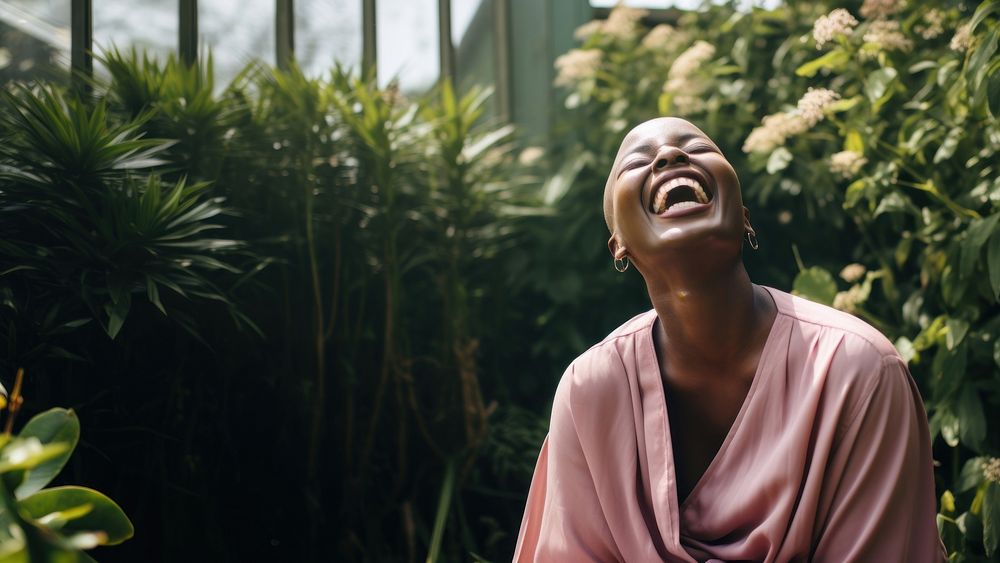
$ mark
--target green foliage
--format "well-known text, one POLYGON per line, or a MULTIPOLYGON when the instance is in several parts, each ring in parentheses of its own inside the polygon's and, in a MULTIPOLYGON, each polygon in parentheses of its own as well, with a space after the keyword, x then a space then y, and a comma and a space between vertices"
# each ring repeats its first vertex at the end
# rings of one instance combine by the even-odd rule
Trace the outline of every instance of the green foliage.
POLYGON ((106 496, 92 489, 76 486, 44 488, 59 472, 70 456, 79 438, 79 423, 74 411, 56 408, 42 413, 31 419, 19 435, 3 434, 0 439, 0 521, 4 524, 0 536, 0 560, 13 562, 28 561, 72 562, 93 560, 80 551, 102 545, 116 545, 133 536, 133 526, 119 506, 106 496))

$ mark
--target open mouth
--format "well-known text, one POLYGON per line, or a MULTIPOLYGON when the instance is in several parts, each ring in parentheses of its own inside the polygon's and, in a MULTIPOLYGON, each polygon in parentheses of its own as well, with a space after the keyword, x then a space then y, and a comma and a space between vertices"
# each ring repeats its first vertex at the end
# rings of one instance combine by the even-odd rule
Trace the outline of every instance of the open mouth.
POLYGON ((650 211, 658 215, 670 210, 674 211, 706 204, 711 201, 711 194, 701 182, 694 178, 684 176, 671 179, 663 183, 654 190, 650 211))

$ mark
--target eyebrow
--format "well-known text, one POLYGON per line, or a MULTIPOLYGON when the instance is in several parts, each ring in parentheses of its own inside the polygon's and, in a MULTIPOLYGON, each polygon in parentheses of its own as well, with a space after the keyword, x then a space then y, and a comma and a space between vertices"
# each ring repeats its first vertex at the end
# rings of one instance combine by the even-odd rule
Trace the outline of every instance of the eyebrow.
MULTIPOLYGON (((651 153, 658 149, 660 145, 655 143, 646 142, 635 147, 623 156, 626 156, 638 153, 651 153)), ((705 138, 703 134, 693 132, 683 134, 674 140, 674 145, 683 145, 695 138, 705 138)))

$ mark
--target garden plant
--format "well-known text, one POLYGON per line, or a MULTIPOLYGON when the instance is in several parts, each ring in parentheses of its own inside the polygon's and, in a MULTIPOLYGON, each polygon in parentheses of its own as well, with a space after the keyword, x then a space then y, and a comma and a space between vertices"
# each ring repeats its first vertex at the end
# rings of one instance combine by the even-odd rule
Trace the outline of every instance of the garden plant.
MULTIPOLYGON (((570 360, 643 307, 646 299, 639 276, 613 271, 599 202, 615 150, 628 127, 660 113, 687 117, 716 139, 739 173, 762 248, 745 257, 754 279, 854 313, 889 335, 908 362, 926 403, 934 441, 942 536, 954 561, 997 561, 1000 541, 1000 224, 996 153, 1000 144, 1000 3, 865 0, 746 9, 728 4, 654 13, 620 7, 576 30, 580 46, 557 60, 553 71, 566 105, 546 150, 520 146, 516 130, 488 116, 488 90, 456 91, 446 82, 418 99, 378 82, 371 69, 333 68, 319 77, 253 62, 229 84, 215 84, 210 55, 192 64, 114 48, 101 52, 96 79, 52 79, 5 87, 0 106, 0 374, 7 385, 21 367, 28 372, 26 413, 69 404, 88 423, 87 440, 67 463, 65 474, 111 492, 136 522, 136 539, 94 555, 107 561, 189 558, 192 544, 206 560, 504 560, 510 557, 555 383, 570 360)), ((46 522, 72 536, 89 517, 75 509, 46 522)), ((51 411, 38 420, 69 419, 68 411, 51 411)))

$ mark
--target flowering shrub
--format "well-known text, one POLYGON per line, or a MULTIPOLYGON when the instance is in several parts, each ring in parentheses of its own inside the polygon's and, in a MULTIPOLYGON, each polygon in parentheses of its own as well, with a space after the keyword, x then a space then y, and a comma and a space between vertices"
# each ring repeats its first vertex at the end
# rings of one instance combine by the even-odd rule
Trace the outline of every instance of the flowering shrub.
MULTIPOLYGON (((1000 74, 998 1, 967 7, 915 0, 866 0, 861 6, 832 2, 739 12, 730 7, 710 7, 642 32, 610 33, 613 21, 641 21, 643 14, 617 7, 605 23, 589 23, 580 30, 581 49, 559 59, 560 84, 570 87, 566 102, 576 142, 565 147, 568 163, 559 174, 575 179, 573 192, 566 192, 558 204, 567 210, 595 203, 625 129, 658 113, 689 117, 718 142, 743 178, 745 198, 762 239, 762 252, 747 261, 759 281, 791 285, 796 292, 862 317, 892 338, 920 385, 930 417, 941 496, 939 530, 955 560, 980 560, 1000 552, 1000 419, 987 415, 1000 404, 1000 183, 995 171, 1000 145, 1000 74), (568 63, 586 56, 586 71, 572 72, 568 63)), ((601 248, 586 256, 609 270, 601 248)), ((642 294, 628 305, 639 309, 642 294)))

